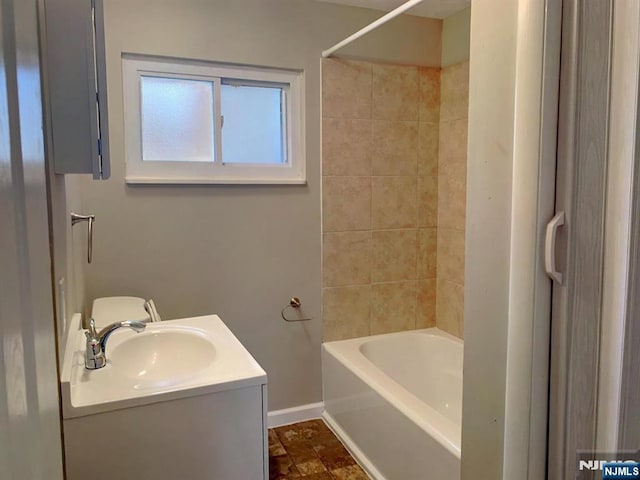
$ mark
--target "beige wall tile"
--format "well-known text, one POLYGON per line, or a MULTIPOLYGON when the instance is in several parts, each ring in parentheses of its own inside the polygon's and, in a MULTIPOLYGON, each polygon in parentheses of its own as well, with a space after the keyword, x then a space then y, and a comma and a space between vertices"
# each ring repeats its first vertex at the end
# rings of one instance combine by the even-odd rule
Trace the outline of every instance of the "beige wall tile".
POLYGON ((417 231, 413 229, 407 230, 374 231, 372 235, 372 249, 373 253, 371 278, 373 282, 386 282, 402 280, 413 280, 416 278, 417 250, 417 231))
POLYGON ((468 128, 467 124, 468 120, 466 117, 461 119, 444 122, 440 125, 439 138, 439 152, 438 175, 448 175, 456 177, 466 177, 467 147, 467 132, 468 128))
POLYGON ((370 63, 331 58, 322 60, 322 113, 323 117, 358 118, 371 119, 372 79, 372 67, 370 63))
POLYGON ((423 67, 419 69, 420 83, 420 99, 419 120, 422 122, 438 122, 440 115, 440 80, 441 72, 440 68, 423 67))
POLYGON ((330 287, 367 284, 371 282, 371 231, 366 231, 352 232, 324 233, 323 238, 323 286, 330 287))
POLYGON ((441 91, 440 122, 468 117, 469 65, 469 61, 457 64, 442 69, 441 78, 441 91))
POLYGON ((443 68, 441 74, 441 97, 438 166, 438 202, 436 319, 438 327, 461 338, 463 331, 463 307, 466 191, 467 129, 468 105, 468 62, 443 68))
POLYGON ((438 325, 449 332, 462 337, 468 96, 468 62, 441 69, 370 64, 333 59, 323 64, 323 176, 323 295, 325 341, 438 325))
POLYGON ((370 326, 371 334, 379 334, 414 329, 416 322, 416 308, 417 304, 416 289, 416 281, 405 282, 378 284, 372 285, 372 301, 371 324, 370 326))
POLYGON ((417 121, 419 117, 419 80, 418 67, 377 64, 373 64, 373 118, 380 120, 398 120, 417 121))
POLYGON ((372 135, 372 126, 370 120, 356 119, 324 118, 322 136, 322 171, 324 176, 349 175, 371 175, 372 135))
POLYGON ((371 177, 323 177, 322 203, 323 211, 323 232, 342 231, 365 230, 371 229, 371 177))
POLYGON ((418 122, 384 121, 373 121, 373 129, 372 142, 373 146, 372 163, 372 175, 415 175, 417 171, 418 153, 418 122))
POLYGON ((438 194, 438 177, 432 176, 418 176, 418 226, 423 227, 434 227, 438 225, 438 203, 439 199, 438 194))
POLYGON ((438 227, 451 228, 461 230, 465 229, 466 191, 466 178, 462 177, 442 176, 438 176, 438 227))
POLYGON ((437 326, 441 329, 461 338, 463 337, 464 286, 444 280, 438 279, 437 284, 436 317, 437 326))
POLYGON ((427 328, 436 326, 436 303, 437 281, 436 279, 426 279, 417 281, 417 303, 416 328, 427 328))
POLYGON ((440 227, 437 233, 437 271, 439 279, 447 280, 464 286, 465 236, 465 231, 459 230, 454 230, 440 227))
POLYGON ((417 274, 419 279, 429 279, 437 277, 437 265, 439 252, 437 248, 437 228, 423 228, 418 230, 418 253, 417 274))
POLYGON ((416 226, 417 220, 417 211, 416 207, 417 199, 417 180, 415 176, 403 176, 401 177, 372 177, 372 227, 375 229, 385 229, 412 228, 416 226))
POLYGON ((331 341, 366 336, 370 335, 371 291, 371 286, 361 286, 330 288, 323 289, 323 341, 331 341))
POLYGON ((439 123, 431 123, 419 122, 418 145, 418 175, 424 175, 433 176, 437 175, 438 169, 439 147, 439 123))

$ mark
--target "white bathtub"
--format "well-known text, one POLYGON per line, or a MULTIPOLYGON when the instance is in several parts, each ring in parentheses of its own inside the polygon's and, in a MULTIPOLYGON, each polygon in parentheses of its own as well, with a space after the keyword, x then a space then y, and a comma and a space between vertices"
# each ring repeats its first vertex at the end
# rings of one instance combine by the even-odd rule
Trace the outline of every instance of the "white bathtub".
POLYGON ((435 328, 324 343, 322 355, 325 419, 372 477, 377 480, 458 480, 460 476, 460 454, 463 344, 461 340, 435 328))

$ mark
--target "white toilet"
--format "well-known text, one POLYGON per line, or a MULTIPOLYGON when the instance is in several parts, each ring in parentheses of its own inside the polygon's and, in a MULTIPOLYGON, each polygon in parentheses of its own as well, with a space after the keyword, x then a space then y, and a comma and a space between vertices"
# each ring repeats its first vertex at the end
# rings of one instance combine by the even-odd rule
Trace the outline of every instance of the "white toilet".
POLYGON ((112 323, 124 321, 133 321, 152 322, 161 320, 158 314, 152 299, 147 300, 138 297, 122 296, 95 298, 92 307, 91 316, 95 321, 95 327, 99 330, 112 323))

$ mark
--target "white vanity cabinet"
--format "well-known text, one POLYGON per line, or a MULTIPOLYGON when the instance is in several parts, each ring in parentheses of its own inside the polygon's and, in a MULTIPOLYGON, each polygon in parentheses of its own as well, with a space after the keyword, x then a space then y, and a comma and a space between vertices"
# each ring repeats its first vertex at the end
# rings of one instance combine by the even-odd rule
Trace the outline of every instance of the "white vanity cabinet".
POLYGON ((265 452, 266 408, 265 387, 258 385, 191 397, 63 420, 67 480, 178 480, 268 480, 268 459, 265 452))
POLYGON ((114 331, 105 344, 106 366, 92 370, 85 368, 86 337, 80 326, 80 314, 71 321, 64 352, 61 382, 66 479, 72 480, 268 480, 267 421, 267 374, 216 314, 212 315, 150 323, 139 333, 124 328, 114 331))
POLYGON ((44 93, 46 108, 46 120, 49 140, 48 153, 53 159, 54 171, 58 174, 92 174, 94 179, 106 179, 110 177, 107 106, 106 68, 103 11, 103 0, 41 0, 40 33, 43 65, 44 93))

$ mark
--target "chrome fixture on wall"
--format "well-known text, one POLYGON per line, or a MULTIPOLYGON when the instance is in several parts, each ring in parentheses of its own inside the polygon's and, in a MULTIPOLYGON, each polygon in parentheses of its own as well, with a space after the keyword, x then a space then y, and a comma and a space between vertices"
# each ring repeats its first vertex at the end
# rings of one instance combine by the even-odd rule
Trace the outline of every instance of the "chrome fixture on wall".
POLYGON ((92 250, 93 228, 93 224, 95 220, 95 215, 82 215, 71 212, 71 225, 74 226, 80 222, 87 222, 88 226, 87 256, 87 260, 90 265, 92 261, 92 250))
POLYGON ((297 297, 292 297, 288 304, 282 309, 281 314, 282 318, 286 321, 289 322, 308 321, 313 319, 310 317, 300 317, 301 311, 301 300, 297 297), (299 318, 290 319, 286 317, 285 313, 287 309, 292 309, 296 310, 299 318))

